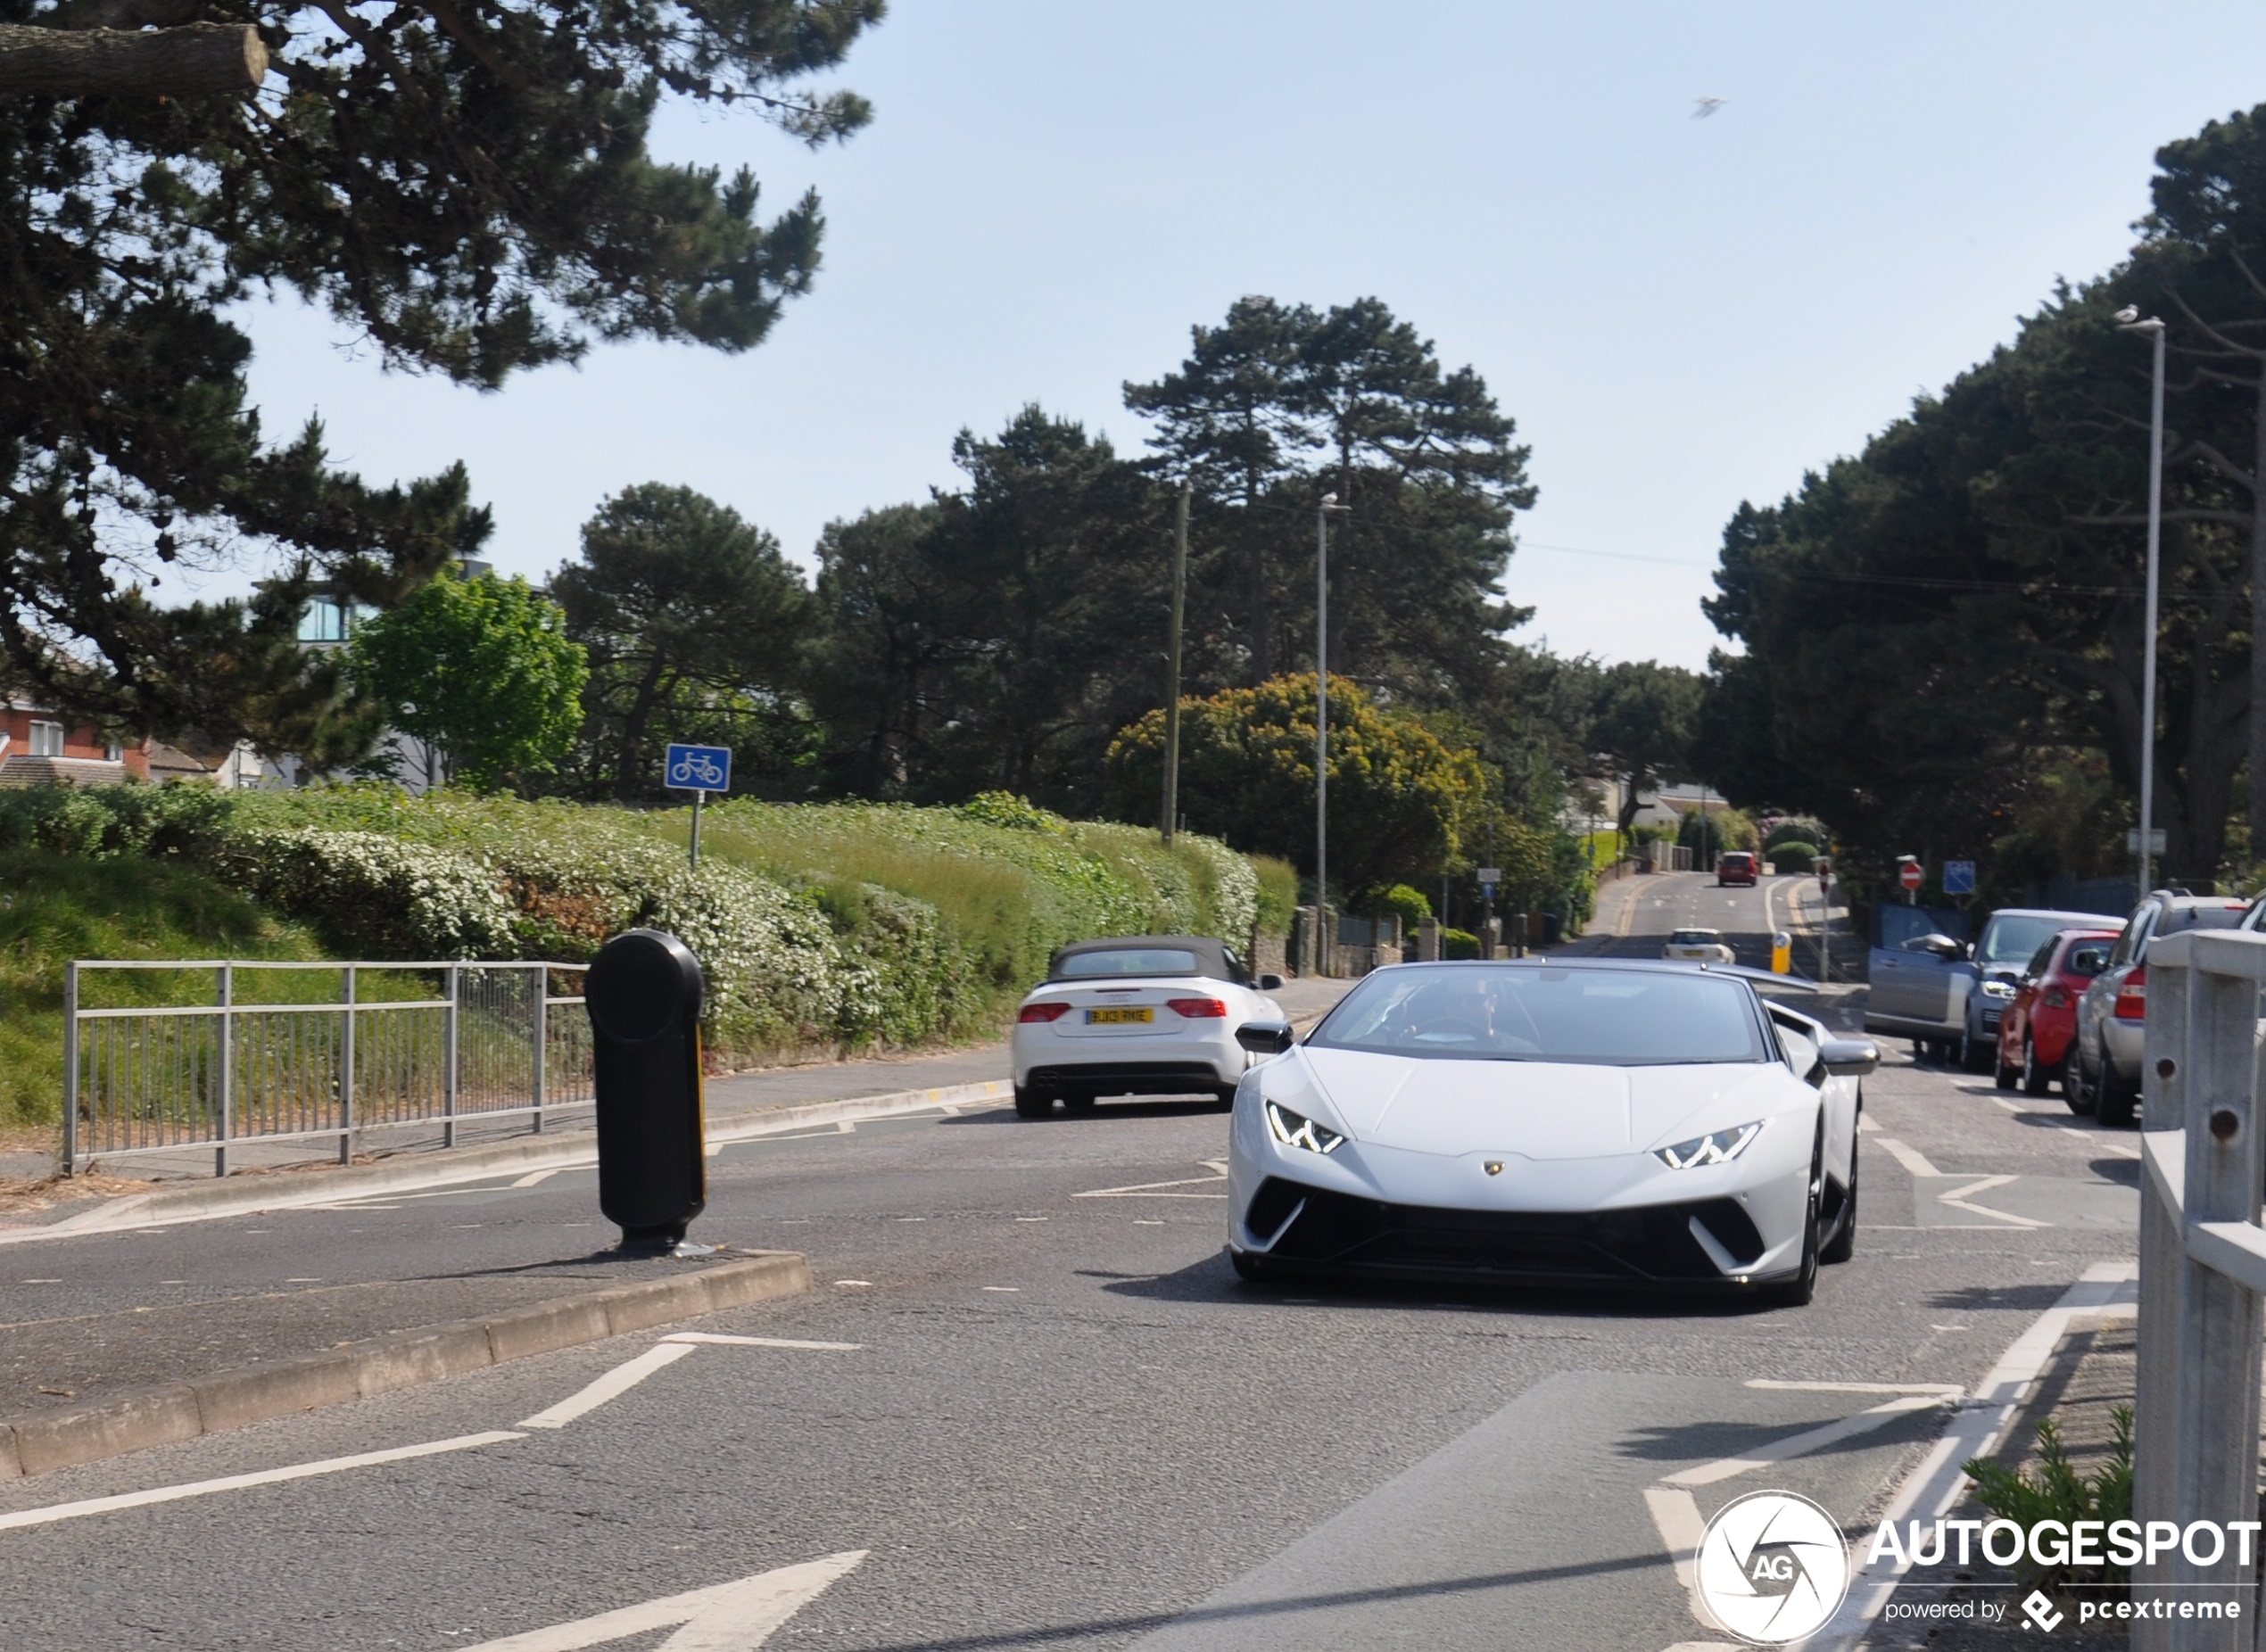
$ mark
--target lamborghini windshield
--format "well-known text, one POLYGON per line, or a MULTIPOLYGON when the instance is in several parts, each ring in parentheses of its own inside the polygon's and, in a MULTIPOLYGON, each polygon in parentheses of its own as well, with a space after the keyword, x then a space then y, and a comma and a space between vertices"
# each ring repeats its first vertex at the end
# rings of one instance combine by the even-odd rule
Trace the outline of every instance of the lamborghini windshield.
POLYGON ((1420 1057, 1617 1065, 1749 1062, 1768 1060, 1750 993, 1740 981, 1680 971, 1484 964, 1391 970, 1369 977, 1334 1010, 1308 1041, 1311 1045, 1420 1057))

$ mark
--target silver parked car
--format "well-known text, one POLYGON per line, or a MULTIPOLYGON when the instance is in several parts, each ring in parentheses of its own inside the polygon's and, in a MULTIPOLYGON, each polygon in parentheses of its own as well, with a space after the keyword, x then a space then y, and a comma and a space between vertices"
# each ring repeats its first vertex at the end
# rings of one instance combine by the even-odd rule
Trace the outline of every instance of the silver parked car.
POLYGON ((2004 909, 1991 914, 1972 946, 1935 932, 1913 936, 1897 946, 1871 949, 1865 1031, 1910 1037, 1923 1053, 1973 1071, 1987 1070, 1995 1060, 2000 1018, 2014 997, 2028 961, 2047 939, 2063 929, 2098 927, 2102 915, 2040 909, 2004 909))
POLYGON ((2109 957, 2107 967, 2092 981, 2079 1002, 2076 1031, 2064 1077, 2065 1094, 2073 1111, 2095 1114, 2103 1124, 2125 1127, 2134 1123, 2139 1102, 2146 1000, 2146 954, 2154 939, 2191 929, 2233 929, 2242 921, 2247 904, 2241 899, 2160 889, 2150 894, 2133 912, 2109 957))

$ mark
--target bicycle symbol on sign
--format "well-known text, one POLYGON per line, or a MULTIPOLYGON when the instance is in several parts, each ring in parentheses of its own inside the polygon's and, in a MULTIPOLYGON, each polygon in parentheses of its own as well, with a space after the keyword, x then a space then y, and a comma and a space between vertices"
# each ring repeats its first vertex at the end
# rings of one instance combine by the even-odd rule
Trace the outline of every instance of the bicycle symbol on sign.
POLYGON ((724 770, 712 757, 704 753, 693 753, 682 756, 669 770, 668 780, 671 785, 682 788, 714 789, 724 784, 724 770))

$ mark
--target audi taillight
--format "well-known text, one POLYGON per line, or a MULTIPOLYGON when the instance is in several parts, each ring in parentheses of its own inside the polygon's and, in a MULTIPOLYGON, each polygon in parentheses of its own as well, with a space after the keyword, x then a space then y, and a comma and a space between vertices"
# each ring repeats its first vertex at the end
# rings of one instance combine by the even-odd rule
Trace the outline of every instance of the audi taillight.
POLYGON ((1067 1013, 1071 1005, 1062 1002, 1038 1002, 1024 1004, 1019 1012, 1018 1020, 1021 1023, 1049 1023, 1067 1013))
POLYGON ((2114 1004, 2114 1014, 2117 1019, 2134 1020, 2145 1020, 2146 1001, 2145 965, 2133 969, 2119 987, 2114 1004))
POLYGON ((1189 1019, 1212 1019, 1224 1018, 1227 1014, 1227 1007, 1223 1001, 1216 998, 1175 998, 1167 1000, 1167 1006, 1182 1017, 1189 1019))

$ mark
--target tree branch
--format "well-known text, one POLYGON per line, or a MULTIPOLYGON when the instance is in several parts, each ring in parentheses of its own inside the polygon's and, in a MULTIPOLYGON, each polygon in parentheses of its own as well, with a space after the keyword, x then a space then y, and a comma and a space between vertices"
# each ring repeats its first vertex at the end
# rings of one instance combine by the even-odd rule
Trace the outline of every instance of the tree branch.
POLYGON ((257 88, 266 74, 269 54, 255 29, 246 24, 196 23, 145 32, 98 28, 74 30, 0 24, 0 95, 100 95, 179 97, 245 94, 257 88))

